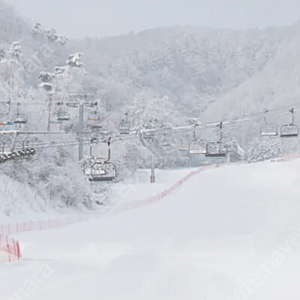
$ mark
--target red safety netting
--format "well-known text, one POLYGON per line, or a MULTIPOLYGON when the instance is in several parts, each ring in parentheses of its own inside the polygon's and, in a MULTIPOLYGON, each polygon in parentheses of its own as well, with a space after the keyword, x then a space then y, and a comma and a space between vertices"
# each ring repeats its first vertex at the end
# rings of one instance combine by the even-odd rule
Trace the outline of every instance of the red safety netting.
POLYGON ((92 218, 103 216, 103 213, 99 212, 89 212, 87 213, 82 213, 74 215, 62 217, 55 219, 42 220, 34 221, 25 221, 17 222, 6 224, 2 224, 0 227, 0 235, 4 236, 6 235, 17 234, 22 232, 33 231, 43 230, 57 228, 86 221, 92 218))
MULTIPOLYGON (((11 223, 3 225, 0 225, 0 263, 4 261, 14 261, 20 259, 21 256, 19 242, 13 240, 7 237, 11 234, 16 234, 22 232, 43 230, 62 227, 68 225, 86 221, 92 218, 97 218, 106 216, 109 214, 113 214, 122 212, 133 209, 139 208, 161 200, 174 192, 178 188, 195 175, 196 175, 203 171, 217 167, 227 165, 226 163, 221 163, 223 164, 204 167, 192 171, 168 188, 161 192, 155 195, 145 199, 136 201, 122 202, 107 213, 103 212, 90 212, 67 216, 55 219, 42 220, 36 221, 26 221, 11 223)), ((286 161, 300 157, 298 156, 294 157, 272 160, 277 162, 286 161)))
POLYGON ((21 253, 20 249, 19 242, 13 239, 11 239, 7 236, 4 236, 0 235, 0 262, 11 262, 19 260, 21 257, 21 253))

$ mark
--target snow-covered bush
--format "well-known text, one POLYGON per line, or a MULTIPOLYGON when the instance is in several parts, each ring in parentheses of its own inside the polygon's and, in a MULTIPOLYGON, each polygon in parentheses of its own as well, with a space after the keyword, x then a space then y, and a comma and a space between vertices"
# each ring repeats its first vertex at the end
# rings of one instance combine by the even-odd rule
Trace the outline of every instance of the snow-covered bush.
POLYGON ((246 155, 246 160, 251 163, 256 162, 264 161, 270 159, 278 158, 283 156, 283 150, 281 142, 282 141, 277 138, 270 137, 266 137, 259 139, 255 139, 247 146, 246 155))
POLYGON ((76 162, 71 158, 69 153, 61 148, 57 149, 49 149, 28 160, 16 161, 2 166, 2 170, 6 170, 7 175, 13 180, 31 186, 49 206, 56 207, 63 207, 70 206, 74 207, 83 205, 90 208, 96 200, 96 197, 83 173, 80 172, 76 162))

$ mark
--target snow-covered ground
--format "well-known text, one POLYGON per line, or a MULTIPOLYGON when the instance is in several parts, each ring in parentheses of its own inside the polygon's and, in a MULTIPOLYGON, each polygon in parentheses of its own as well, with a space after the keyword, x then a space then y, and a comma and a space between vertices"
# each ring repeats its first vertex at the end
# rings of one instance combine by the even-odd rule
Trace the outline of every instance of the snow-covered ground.
POLYGON ((109 197, 111 197, 114 203, 135 201, 147 198, 153 196, 169 187, 192 171, 197 169, 193 168, 188 169, 170 170, 155 170, 155 176, 156 184, 149 184, 150 180, 150 170, 139 170, 132 176, 124 181, 117 184, 112 184, 109 197))
MULTIPOLYGON (((76 225, 54 230, 19 234, 18 238, 21 243, 23 258, 19 263, 0 265, 0 299, 47 299, 130 300, 140 299, 147 300, 203 300, 245 299, 262 300, 300 300, 300 200, 300 159, 291 162, 273 163, 269 162, 250 165, 237 165, 208 170, 193 177, 170 196, 159 202, 145 207, 76 225)), ((155 185, 136 183, 128 183, 133 185, 144 197, 155 185)), ((168 177, 177 177, 176 171, 169 171, 164 174, 168 177)), ((161 180, 169 181, 161 172, 161 180)))
MULTIPOLYGON (((88 212, 88 209, 82 208, 55 208, 51 206, 51 202, 47 203, 30 187, 19 183, 4 175, 2 175, 0 182, 0 225, 9 223, 27 221, 46 220, 50 218, 54 220, 66 216, 81 212, 88 212)), ((169 170, 155 170, 157 184, 149 184, 150 180, 150 170, 139 170, 133 175, 129 177, 124 181, 117 183, 108 183, 106 187, 107 193, 103 193, 103 197, 99 198, 107 203, 107 207, 98 207, 98 209, 108 211, 117 205, 126 202, 141 200, 157 194, 170 186, 193 170, 194 169, 182 169, 177 171, 169 170)), ((99 183, 94 184, 99 186, 99 183)))

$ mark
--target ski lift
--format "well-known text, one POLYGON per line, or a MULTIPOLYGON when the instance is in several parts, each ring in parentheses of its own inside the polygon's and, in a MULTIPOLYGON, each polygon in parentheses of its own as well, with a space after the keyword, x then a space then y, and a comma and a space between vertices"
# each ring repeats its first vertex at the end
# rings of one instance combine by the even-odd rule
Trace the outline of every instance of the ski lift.
POLYGON ((62 102, 58 102, 60 103, 57 103, 58 107, 57 116, 57 120, 58 122, 69 121, 70 119, 70 114, 62 109, 63 102, 62 104, 62 102))
POLYGON ((162 146, 166 148, 170 148, 171 146, 171 144, 169 142, 165 141, 163 141, 162 146))
POLYGON ((8 159, 7 153, 5 151, 5 143, 3 140, 2 144, 0 158, 0 163, 3 163, 7 161, 8 159))
POLYGON ((86 175, 90 176, 89 177, 89 181, 99 182, 100 181, 116 181, 117 177, 117 172, 116 167, 113 163, 109 162, 97 161, 97 160, 92 164, 91 165, 89 171, 88 169, 86 175))
POLYGON ((26 124, 28 121, 28 119, 26 115, 25 114, 21 114, 19 110, 20 103, 17 103, 17 113, 15 117, 14 122, 16 124, 26 124))
POLYGON ((191 155, 195 155, 206 154, 206 147, 207 143, 206 141, 197 139, 196 134, 196 124, 193 131, 193 139, 189 144, 189 154, 191 155))
POLYGON ((223 137, 223 123, 221 123, 218 125, 220 129, 220 137, 218 141, 214 141, 210 142, 206 145, 206 152, 205 156, 208 157, 223 157, 227 156, 228 152, 228 148, 227 144, 222 141, 223 137))
POLYGON ((294 123, 294 108, 288 111, 292 114, 292 122, 290 124, 286 125, 282 125, 280 129, 280 137, 297 137, 299 134, 299 127, 295 124, 294 123))
POLYGON ((68 121, 70 120, 70 116, 69 113, 62 111, 61 111, 57 113, 57 121, 59 122, 68 121))
POLYGON ((53 88, 53 87, 52 83, 47 82, 43 82, 38 85, 38 86, 43 89, 47 92, 52 92, 53 88))
POLYGON ((188 152, 189 150, 189 142, 190 138, 188 134, 187 136, 183 137, 181 137, 181 139, 178 150, 181 152, 188 152))
POLYGON ((130 134, 130 126, 129 122, 125 121, 122 121, 119 127, 120 134, 130 134))
POLYGON ((272 124, 268 123, 267 119, 267 115, 268 111, 266 109, 265 113, 264 122, 265 122, 261 127, 261 131, 260 129, 261 136, 277 136, 278 134, 278 129, 276 124, 272 124))
POLYGON ((119 125, 119 128, 120 134, 130 134, 130 123, 128 117, 128 113, 125 114, 126 118, 124 120, 123 118, 119 125))
POLYGON ((145 141, 152 142, 154 141, 154 134, 149 132, 145 132, 144 134, 143 132, 143 137, 142 137, 145 141))
POLYGON ((98 112, 98 108, 96 105, 96 110, 93 111, 88 114, 88 126, 93 129, 101 129, 103 126, 101 122, 100 121, 100 113, 98 112))
POLYGON ((14 122, 16 124, 25 124, 29 121, 28 120, 27 116, 23 114, 18 114, 20 115, 16 115, 14 122))
POLYGON ((13 125, 13 121, 12 121, 13 119, 11 115, 9 114, 0 114, 0 125, 13 125))
POLYGON ((172 148, 172 145, 170 141, 171 138, 165 133, 164 132, 163 137, 161 142, 161 146, 167 150, 172 148))
POLYGON ((148 132, 142 132, 142 138, 146 141, 153 142, 154 140, 154 134, 153 132, 149 132, 148 130, 153 130, 154 128, 154 123, 153 125, 152 120, 149 121, 149 122, 142 125, 143 129, 147 130, 148 132))
POLYGON ((111 152, 110 147, 111 139, 110 137, 107 141, 108 145, 108 157, 106 160, 93 156, 92 149, 92 144, 91 142, 90 149, 90 155, 91 157, 85 161, 84 172, 88 177, 89 181, 97 182, 102 181, 116 181, 117 177, 117 170, 116 166, 112 163, 110 161, 111 152))
POLYGON ((192 155, 199 155, 208 153, 206 148, 207 142, 203 140, 194 140, 190 142, 189 147, 189 154, 192 155))
MULTIPOLYGON (((13 159, 28 158, 36 154, 36 150, 33 148, 29 146, 29 141, 28 136, 25 140, 21 141, 19 140, 18 135, 15 135, 15 137, 12 143, 12 147, 10 149, 10 155, 9 159, 13 159)), ((3 146, 2 152, 4 151, 4 147, 3 146)))
POLYGON ((217 141, 215 142, 209 142, 206 147, 206 154, 204 154, 208 157, 225 157, 228 153, 228 149, 226 144, 221 141, 217 141))

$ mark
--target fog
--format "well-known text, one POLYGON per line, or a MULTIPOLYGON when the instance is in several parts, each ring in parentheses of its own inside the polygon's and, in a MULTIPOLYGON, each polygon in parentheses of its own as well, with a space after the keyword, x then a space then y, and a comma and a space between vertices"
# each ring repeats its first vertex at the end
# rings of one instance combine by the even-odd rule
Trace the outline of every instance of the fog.
POLYGON ((80 38, 86 36, 107 36, 125 34, 131 31, 136 32, 157 27, 180 25, 205 26, 223 28, 233 28, 264 27, 280 25, 289 25, 300 20, 300 0, 190 0, 75 0, 6 0, 14 6, 20 14, 34 21, 38 21, 45 27, 56 27, 60 33, 73 38, 80 38))

